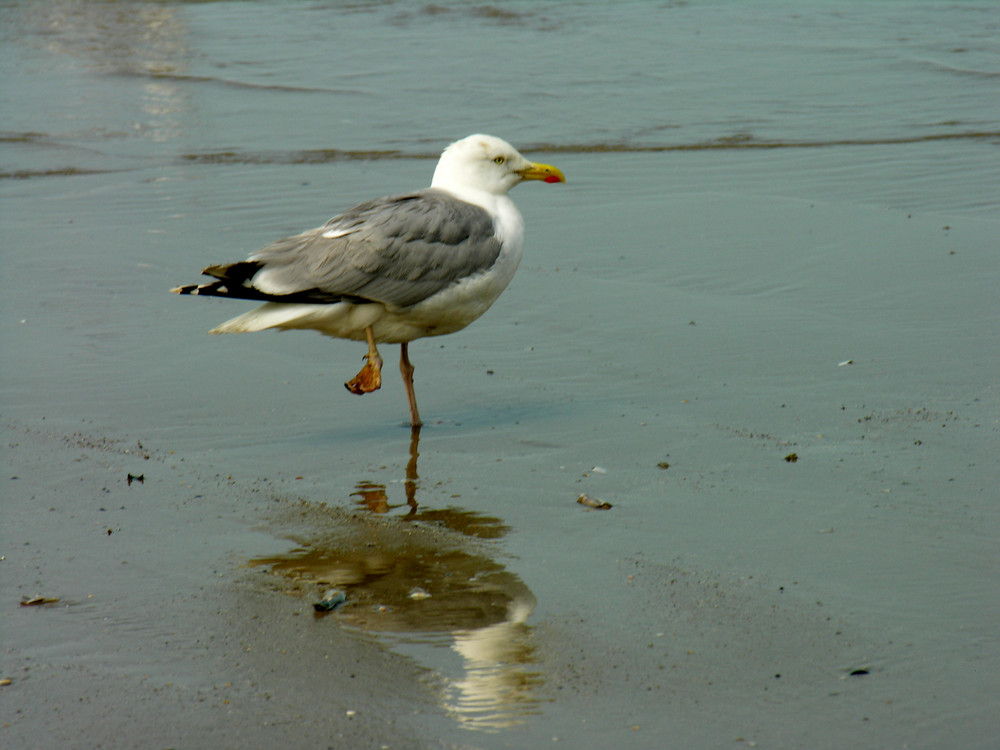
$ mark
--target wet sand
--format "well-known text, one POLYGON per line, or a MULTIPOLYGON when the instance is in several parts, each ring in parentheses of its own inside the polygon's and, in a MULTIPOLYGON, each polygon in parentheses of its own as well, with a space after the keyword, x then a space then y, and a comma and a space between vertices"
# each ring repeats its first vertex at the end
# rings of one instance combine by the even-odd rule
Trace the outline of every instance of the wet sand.
POLYGON ((7 747, 125 747, 176 746, 253 747, 288 743, 291 734, 300 746, 370 746, 375 739, 393 747, 419 747, 405 719, 415 711, 435 711, 415 664, 326 621, 314 619, 309 602, 280 593, 239 557, 239 549, 261 550, 276 546, 272 538, 249 530, 246 517, 260 511, 261 487, 250 491, 221 477, 205 481, 192 475, 170 454, 85 433, 65 436, 8 423, 3 426, 11 444, 5 452, 4 629, 7 650, 4 666, 4 742, 7 747), (40 594, 59 601, 32 607, 18 606, 18 599, 40 594))
MULTIPOLYGON (((669 269, 625 253, 608 255, 598 235, 561 258, 532 257, 498 307, 467 333, 413 347, 426 428, 412 440, 398 381, 364 400, 347 395, 339 381, 358 353, 351 344, 304 335, 216 338, 199 334, 229 312, 223 305, 181 305, 158 282, 184 275, 139 263, 124 272, 135 279, 128 293, 50 297, 38 307, 15 291, 4 346, 31 354, 4 364, 8 386, 25 395, 6 404, 3 633, 7 634, 3 725, 11 746, 30 746, 39 735, 65 746, 261 745, 292 736, 306 746, 519 747, 566 741, 582 746, 651 746, 667 735, 681 744, 883 745, 987 747, 991 739, 996 588, 995 559, 996 352, 986 345, 995 312, 991 221, 707 192, 672 199, 679 216, 669 269), (317 618, 311 606, 329 587, 345 589, 351 606, 317 618), (577 505, 580 492, 613 504, 607 512, 577 505), (58 603, 21 608, 20 598, 59 597, 58 603)), ((554 253, 582 210, 564 195, 542 215, 530 202, 538 246, 554 253)), ((655 202, 624 185, 610 210, 632 223, 636 243, 654 229, 637 218, 655 202)), ((568 167, 582 176, 605 173, 604 156, 576 156, 568 167)), ((101 200, 96 184, 64 195, 62 201, 101 200)), ((35 261, 28 256, 8 279, 28 279, 35 261)), ((188 213, 178 230, 199 233, 188 213)), ((637 155, 630 176, 648 166, 637 155)))
POLYGON ((993 35, 984 6, 869 4, 859 9, 632 4, 610 24, 602 3, 502 14, 464 6, 408 13, 395 3, 287 9, 285 4, 143 4, 11 3, 0 27, 9 116, 0 173, 3 265, 0 328, 3 459, 0 741, 4 747, 812 747, 990 748, 996 734, 1000 569, 997 565, 1000 329, 993 35), (358 200, 427 184, 440 140, 486 127, 567 173, 566 190, 520 186, 514 194, 528 225, 525 259, 510 289, 467 331, 411 346, 424 428, 414 440, 393 366, 381 392, 359 399, 343 390, 364 348, 310 334, 209 337, 203 332, 250 307, 169 295, 209 263, 236 260, 270 240, 316 225, 358 200), (440 85, 455 65, 432 52, 453 43, 481 89, 440 85), (524 114, 514 77, 554 110, 524 114), (325 615, 312 608, 331 589, 345 592, 346 604, 325 615), (595 511, 576 503, 582 492, 614 507, 595 511), (498 58, 515 37, 523 56, 498 58), (59 601, 21 607, 35 595, 59 601))

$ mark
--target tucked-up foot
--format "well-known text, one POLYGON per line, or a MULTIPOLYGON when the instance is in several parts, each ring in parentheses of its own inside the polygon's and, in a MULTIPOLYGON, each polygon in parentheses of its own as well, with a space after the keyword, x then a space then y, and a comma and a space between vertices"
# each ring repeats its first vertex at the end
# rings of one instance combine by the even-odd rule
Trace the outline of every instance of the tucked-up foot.
POLYGON ((373 330, 370 326, 365 329, 369 350, 365 357, 366 364, 353 379, 345 383, 345 387, 351 392, 357 395, 362 395, 378 390, 381 386, 381 370, 383 362, 377 350, 373 330))
POLYGON ((382 359, 377 353, 373 354, 365 355, 366 363, 353 379, 345 383, 345 387, 352 393, 359 395, 363 395, 378 390, 381 386, 381 375, 382 359))

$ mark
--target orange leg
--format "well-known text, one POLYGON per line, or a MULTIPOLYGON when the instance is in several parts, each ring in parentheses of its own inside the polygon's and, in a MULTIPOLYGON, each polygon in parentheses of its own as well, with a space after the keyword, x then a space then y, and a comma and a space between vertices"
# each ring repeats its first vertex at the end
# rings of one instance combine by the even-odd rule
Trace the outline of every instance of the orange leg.
POLYGON ((414 367, 410 362, 408 356, 408 342, 403 342, 401 346, 400 369, 408 400, 412 427, 420 427, 422 423, 418 412, 413 382, 413 377, 414 367))
POLYGON ((357 395, 361 395, 378 390, 381 386, 381 369, 383 362, 377 350, 372 329, 367 326, 366 331, 369 347, 369 351, 365 358, 366 364, 353 379, 345 383, 345 387, 351 392, 357 395))

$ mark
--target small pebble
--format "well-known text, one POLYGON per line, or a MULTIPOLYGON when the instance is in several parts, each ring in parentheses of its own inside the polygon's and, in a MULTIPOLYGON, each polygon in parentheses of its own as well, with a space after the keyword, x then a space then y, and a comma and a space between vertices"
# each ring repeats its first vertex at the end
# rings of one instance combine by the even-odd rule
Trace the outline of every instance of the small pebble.
POLYGON ((318 612, 329 612, 334 610, 345 603, 346 599, 346 594, 342 591, 335 589, 331 589, 326 592, 321 600, 313 604, 314 610, 318 612))

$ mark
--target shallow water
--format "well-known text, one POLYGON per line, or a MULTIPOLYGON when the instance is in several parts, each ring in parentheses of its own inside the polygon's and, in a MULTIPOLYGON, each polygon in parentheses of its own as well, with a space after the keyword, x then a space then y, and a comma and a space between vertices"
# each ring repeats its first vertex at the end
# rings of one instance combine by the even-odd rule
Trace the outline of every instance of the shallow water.
MULTIPOLYGON (((3 604, 7 674, 31 659, 89 678, 185 675, 193 690, 214 691, 198 659, 222 659, 222 628, 239 644, 245 624, 212 615, 214 601, 240 601, 247 574, 294 599, 253 598, 260 617, 311 603, 324 586, 346 586, 356 608, 274 628, 304 662, 339 623, 351 637, 429 671, 427 694, 380 704, 416 746, 536 747, 557 737, 579 747, 740 744, 842 748, 843 744, 988 747, 995 727, 997 587, 998 304, 1000 19, 991 3, 275 3, 6 2, 0 5, 0 181, 3 243, 2 392, 10 492, 3 572, 23 596, 60 589, 68 615, 3 604), (412 345, 424 429, 414 443, 394 367, 380 393, 358 400, 340 386, 360 364, 359 345, 307 335, 203 336, 240 305, 168 295, 209 263, 238 259, 272 239, 313 226, 360 199, 425 185, 443 144, 474 131, 492 132, 567 173, 567 186, 520 186, 513 195, 528 223, 526 257, 513 284, 485 317, 461 333, 412 345), (103 530, 113 497, 132 533, 105 535, 151 575, 125 574, 72 529, 103 530), (365 518, 387 520, 375 573, 359 575, 365 518), (147 647, 188 626, 194 642, 154 669, 147 647), (164 625, 137 603, 161 596, 179 610, 164 625), (117 630, 73 627, 115 618, 119 605, 137 612, 117 630), (581 491, 612 503, 611 511, 588 511, 575 502, 581 491), (149 475, 149 485, 120 487, 124 467, 149 475)), ((281 711, 250 690, 197 729, 263 716, 311 732, 327 726, 314 672, 305 669, 283 687, 281 711)), ((49 715, 40 707, 4 721, 14 739, 29 737, 49 715)), ((267 684, 275 665, 263 657, 238 657, 250 684, 267 684)), ((107 729, 135 738, 142 723, 126 711, 107 729)), ((398 737, 381 725, 364 724, 365 737, 398 737)), ((180 698, 178 715, 198 717, 197 701, 180 698)), ((143 707, 171 712, 151 693, 143 707)))

